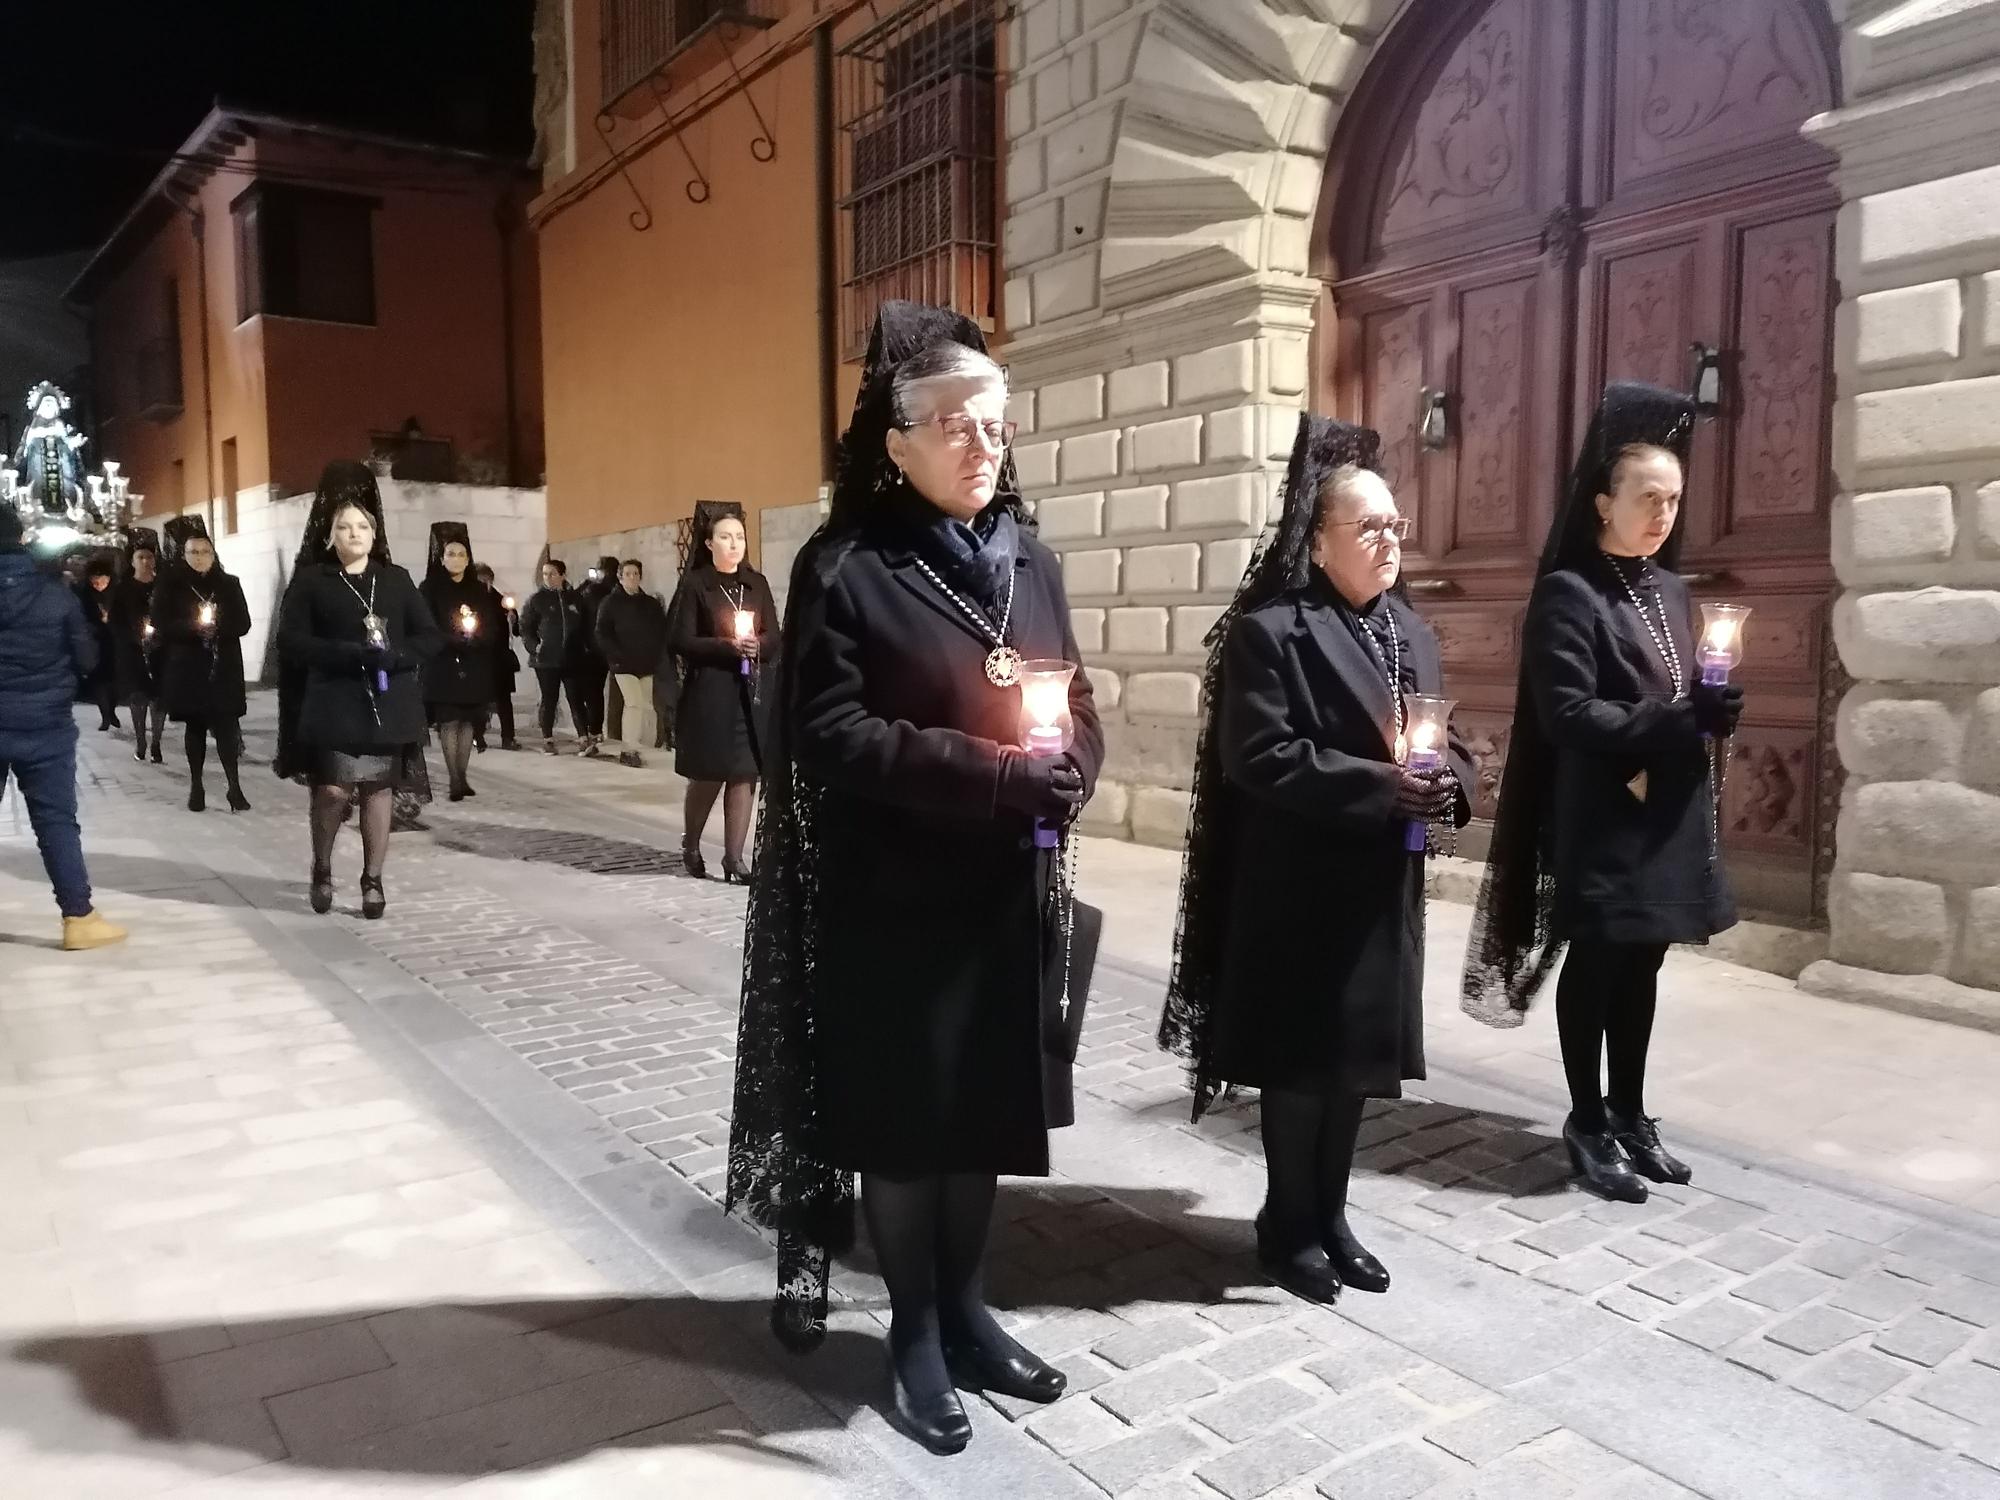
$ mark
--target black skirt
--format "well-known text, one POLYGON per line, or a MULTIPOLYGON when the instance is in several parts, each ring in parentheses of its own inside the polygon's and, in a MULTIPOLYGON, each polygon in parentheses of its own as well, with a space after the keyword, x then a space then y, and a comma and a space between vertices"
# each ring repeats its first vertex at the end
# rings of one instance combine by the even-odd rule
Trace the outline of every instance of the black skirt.
POLYGON ((449 724, 468 724, 483 732, 488 719, 488 706, 433 702, 427 705, 429 721, 434 727, 449 724))
POLYGON ((689 780, 730 782, 760 779, 764 721, 760 672, 744 678, 738 669, 697 665, 689 667, 675 714, 676 773, 689 780))
POLYGON ((309 750, 308 783, 314 787, 330 786, 347 787, 365 784, 386 786, 402 796, 428 803, 432 797, 422 744, 390 747, 316 748, 309 750))

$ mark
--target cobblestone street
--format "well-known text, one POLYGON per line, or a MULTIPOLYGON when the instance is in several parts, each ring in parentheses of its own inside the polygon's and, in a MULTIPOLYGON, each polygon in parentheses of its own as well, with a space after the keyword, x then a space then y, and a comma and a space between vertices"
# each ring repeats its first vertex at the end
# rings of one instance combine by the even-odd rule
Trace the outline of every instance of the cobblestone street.
POLYGON ((102 908, 134 929, 127 947, 65 957, 19 801, 0 803, 0 1171, 11 1209, 0 1229, 0 1461, 21 1497, 433 1495, 1078 1496, 1597 1500, 2000 1497, 2000 1167, 1967 1144, 1991 1140, 2000 1037, 1798 997, 1788 982, 1677 954, 1668 979, 1708 997, 1663 1020, 1661 1109, 1697 1176, 1637 1207, 1587 1198, 1567 1181, 1549 1017, 1496 1038, 1452 1010, 1463 909, 1434 906, 1433 1079, 1366 1120, 1355 1227, 1396 1273, 1393 1292, 1314 1310, 1261 1282, 1250 1249, 1262 1175, 1254 1102, 1229 1105, 1191 1127, 1182 1070, 1154 1046, 1172 860, 1088 848, 1082 875, 1111 921, 1078 1065, 1079 1125, 1057 1137, 1054 1179, 1004 1184, 992 1287, 1024 1341, 1068 1370, 1071 1394, 1050 1409, 973 1401, 974 1446, 933 1460, 888 1426, 879 1336, 887 1309, 863 1251, 837 1272, 832 1336, 810 1360, 786 1357, 767 1335, 768 1247, 721 1211, 743 892, 682 875, 667 773, 489 753, 473 764, 476 801, 436 805, 390 855, 386 921, 357 920, 357 841, 343 837, 334 917, 307 913, 303 793, 268 776, 261 701, 249 725, 251 814, 186 814, 177 771, 133 763, 128 740, 84 737, 84 824, 102 908), (1784 1129, 1810 1107, 1816 1134, 1784 1129))

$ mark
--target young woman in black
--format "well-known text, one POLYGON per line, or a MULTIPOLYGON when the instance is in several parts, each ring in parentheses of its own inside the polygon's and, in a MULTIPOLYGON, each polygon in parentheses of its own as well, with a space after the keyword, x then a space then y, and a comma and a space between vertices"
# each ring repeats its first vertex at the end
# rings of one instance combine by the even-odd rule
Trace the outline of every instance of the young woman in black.
POLYGON ((118 728, 114 636, 112 628, 113 584, 117 572, 111 556, 93 553, 73 589, 98 648, 97 664, 79 683, 78 700, 96 705, 100 716, 99 733, 118 728))
POLYGON ((1333 1302, 1343 1285, 1381 1293, 1390 1274, 1356 1239, 1346 1215, 1347 1186, 1365 1099, 1400 1097, 1403 1080, 1425 1077, 1422 1002, 1426 823, 1465 824, 1473 766, 1456 732, 1448 730, 1439 767, 1417 770, 1401 764, 1410 695, 1444 696, 1439 650, 1431 630, 1396 588, 1408 525, 1375 467, 1380 445, 1375 431, 1307 416, 1295 441, 1279 528, 1212 632, 1176 952, 1160 1040, 1192 1063, 1196 1119, 1224 1086, 1259 1088, 1268 1191, 1257 1226, 1260 1261, 1274 1280, 1312 1301, 1333 1302))
POLYGON ((333 905, 332 854, 340 825, 356 804, 363 846, 362 915, 379 919, 386 907, 383 874, 396 795, 401 791, 427 799, 428 783, 422 767, 425 726, 420 670, 444 643, 428 605, 407 573, 389 560, 381 503, 373 472, 358 462, 336 461, 324 472, 302 551, 302 561, 285 595, 278 639, 283 660, 299 673, 295 721, 289 725, 282 701, 279 770, 299 769, 311 784, 311 904, 321 914, 333 905))
POLYGON ((476 737, 483 733, 496 675, 494 657, 505 648, 506 619, 494 592, 475 573, 467 528, 461 522, 437 522, 431 527, 428 567, 421 591, 441 634, 444 646, 423 667, 423 690, 429 722, 437 731, 448 776, 449 800, 456 802, 475 794, 466 777, 476 737))
POLYGON ((159 562, 157 542, 152 531, 141 528, 133 531, 125 575, 113 586, 110 624, 113 638, 113 664, 118 700, 126 704, 132 717, 135 742, 134 760, 161 763, 165 714, 155 673, 157 634, 151 616, 159 562))
POLYGON ((725 835, 724 880, 744 884, 750 876, 743 859, 754 809, 765 708, 766 659, 778 641, 777 611, 769 583, 746 561, 747 533, 739 505, 704 501, 698 505, 689 560, 669 609, 668 648, 681 665, 682 681, 675 717, 676 773, 687 779, 682 856, 688 873, 699 878, 707 873, 700 844, 717 796, 723 798, 725 835), (737 628, 747 614, 748 633, 737 628))
POLYGON ((1572 1106, 1563 1132, 1573 1165, 1594 1192, 1630 1202, 1646 1199, 1645 1181, 1686 1183, 1691 1171, 1664 1147, 1644 1099, 1646 1060, 1655 1017, 1657 978, 1669 944, 1703 941, 1734 924, 1736 914, 1718 852, 1716 746, 1733 731, 1742 707, 1742 689, 1700 681, 1691 597, 1676 568, 1683 530, 1683 486, 1696 412, 1688 396, 1635 382, 1608 386, 1585 439, 1566 496, 1554 520, 1526 617, 1514 729, 1464 976, 1465 1009, 1494 1024, 1516 1024, 1568 944, 1557 994, 1558 1028, 1572 1106))
POLYGON ((184 726, 189 779, 188 810, 205 811, 204 771, 208 741, 212 739, 226 779, 228 804, 233 813, 250 810, 240 782, 241 722, 247 703, 241 642, 252 624, 240 582, 222 568, 210 539, 203 533, 187 535, 174 550, 179 554, 155 587, 152 604, 161 695, 168 717, 184 726))

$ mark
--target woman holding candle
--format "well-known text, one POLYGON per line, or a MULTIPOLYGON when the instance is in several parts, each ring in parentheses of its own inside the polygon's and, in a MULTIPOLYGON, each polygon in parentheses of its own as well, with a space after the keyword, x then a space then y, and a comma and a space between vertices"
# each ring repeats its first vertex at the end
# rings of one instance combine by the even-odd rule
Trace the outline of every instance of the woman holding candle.
POLYGON ((437 522, 431 526, 428 567, 421 591, 441 634, 443 646, 422 668, 423 690, 429 723, 436 729, 447 771, 450 801, 456 802, 476 794, 466 778, 475 738, 483 732, 496 672, 494 657, 505 645, 506 622, 493 590, 479 579, 474 569, 467 528, 459 522, 437 522))
POLYGON ((332 854, 340 825, 357 802, 364 860, 362 916, 379 919, 387 906, 382 877, 397 792, 428 798, 421 751, 426 727, 419 673, 445 643, 431 610, 407 573, 391 563, 383 535, 383 511, 373 472, 360 462, 335 461, 324 471, 298 566, 284 600, 279 639, 283 661, 301 674, 292 745, 281 736, 280 767, 303 769, 311 785, 311 905, 320 914, 332 906, 332 854))
POLYGON ((135 738, 134 760, 145 761, 149 754, 154 764, 161 764, 165 713, 154 668, 157 631, 152 621, 152 601, 157 582, 158 546, 152 531, 135 527, 128 556, 127 574, 114 585, 111 616, 117 696, 129 707, 135 738))
POLYGON ((112 626, 113 587, 116 571, 112 557, 104 554, 92 554, 84 564, 82 576, 73 588, 98 649, 97 664, 79 683, 79 700, 96 706, 100 714, 99 733, 118 728, 115 670, 115 638, 112 626))
POLYGON ((247 706, 241 642, 252 622, 240 583, 223 569, 204 530, 189 529, 175 536, 186 520, 168 522, 171 562, 153 593, 153 616, 161 697, 168 717, 184 726, 189 779, 188 810, 205 811, 204 770, 208 740, 212 739, 226 779, 228 805, 234 813, 251 808, 240 784, 241 722, 247 706))
POLYGON ((1380 1293, 1390 1275, 1356 1238, 1347 1219, 1347 1185, 1365 1099, 1400 1097, 1403 1080, 1424 1078, 1422 998, 1426 824, 1463 825, 1470 817, 1471 760, 1448 720, 1436 637, 1396 588, 1408 525, 1375 467, 1381 443, 1373 430, 1307 416, 1294 444, 1278 531, 1252 563, 1234 602, 1212 629, 1174 968, 1161 1028, 1161 1044, 1190 1060, 1197 1120, 1220 1089, 1238 1084, 1260 1089, 1268 1193, 1256 1226, 1260 1261, 1273 1280, 1311 1301, 1334 1302, 1343 1285, 1380 1293))
POLYGON ((749 871, 742 858, 751 826, 768 702, 763 668, 778 639, 777 611, 769 583, 746 562, 747 534, 740 505, 702 501, 697 507, 689 561, 669 610, 668 647, 681 664, 683 676, 676 714, 676 772, 687 780, 682 858, 689 874, 701 879, 707 871, 699 846, 718 795, 723 799, 725 840, 723 878, 730 883, 748 883, 749 871))
POLYGON ((1669 944, 1707 940, 1736 921, 1730 893, 1718 856, 1713 741, 1732 732, 1742 709, 1741 689, 1700 679, 1688 589, 1675 571, 1682 533, 1682 489, 1696 412, 1686 395, 1622 381, 1604 392, 1549 535, 1527 612, 1514 728, 1464 976, 1464 1008, 1492 1024, 1516 1024, 1568 944, 1557 996, 1558 1028, 1572 1108, 1563 1132, 1572 1163, 1591 1189, 1609 1198, 1644 1201, 1645 1181, 1686 1183, 1691 1171, 1667 1151, 1643 1105, 1646 1059, 1654 1021, 1657 977, 1669 944))
POLYGON ((853 1174, 891 1305, 890 1382, 899 1425, 936 1453, 958 1452, 972 1433, 954 1384, 1044 1403, 1059 1398, 1067 1380, 1003 1332, 985 1303, 982 1266, 998 1176, 1048 1173, 1048 1130, 1070 1120, 1069 1064, 1047 1038, 1069 1015, 1069 913, 1061 850, 1036 847, 1036 823, 1066 831, 1095 778, 1104 746, 1087 678, 1076 672, 1066 691, 1074 743, 1051 756, 1028 753, 1020 682, 1030 661, 1079 662, 1057 559, 1032 536, 1007 456, 1006 382, 970 321, 939 309, 891 302, 879 316, 840 462, 829 521, 794 566, 752 902, 730 1149, 730 1201, 779 1229, 780 1293, 773 1326, 791 1347, 811 1347, 824 1333, 827 1258, 852 1234, 853 1174))

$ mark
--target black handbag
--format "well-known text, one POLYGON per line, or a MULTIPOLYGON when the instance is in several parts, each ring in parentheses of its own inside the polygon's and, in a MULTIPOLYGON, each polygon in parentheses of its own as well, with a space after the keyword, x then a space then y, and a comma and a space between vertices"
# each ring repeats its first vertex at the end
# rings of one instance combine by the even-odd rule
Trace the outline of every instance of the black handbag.
POLYGON ((1043 976, 1043 1052, 1066 1063, 1075 1061, 1103 929, 1103 911, 1080 900, 1073 900, 1068 933, 1062 931, 1060 907, 1053 913, 1043 976))

